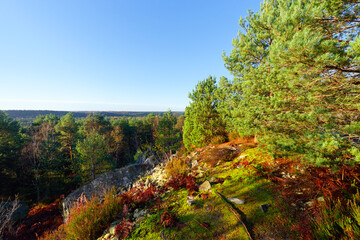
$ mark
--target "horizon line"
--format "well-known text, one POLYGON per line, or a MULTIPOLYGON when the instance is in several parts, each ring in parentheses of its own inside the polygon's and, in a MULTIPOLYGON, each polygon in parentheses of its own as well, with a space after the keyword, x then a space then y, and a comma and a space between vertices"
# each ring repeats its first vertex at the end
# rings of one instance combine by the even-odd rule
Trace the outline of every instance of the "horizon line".
POLYGON ((2 111, 45 111, 64 112, 151 112, 166 112, 170 110, 172 112, 185 112, 185 110, 171 110, 171 109, 164 111, 166 110, 143 110, 145 111, 137 110, 74 110, 57 110, 45 109, 47 110, 39 109, 9 109, 3 110, 5 109, 0 109, 2 111))

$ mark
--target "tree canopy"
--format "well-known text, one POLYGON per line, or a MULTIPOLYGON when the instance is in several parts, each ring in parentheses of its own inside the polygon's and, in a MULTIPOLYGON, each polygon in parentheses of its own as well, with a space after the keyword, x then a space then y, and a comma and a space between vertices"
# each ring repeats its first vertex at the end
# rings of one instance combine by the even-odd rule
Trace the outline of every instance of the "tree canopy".
POLYGON ((8 117, 4 112, 0 111, 0 187, 4 190, 0 192, 0 197, 7 192, 13 192, 12 189, 18 175, 19 163, 19 156, 23 141, 22 137, 20 133, 20 126, 18 122, 8 117))
POLYGON ((225 65, 234 77, 234 82, 229 92, 242 96, 230 105, 231 113, 229 126, 237 131, 239 135, 254 135, 259 136, 260 141, 265 142, 272 153, 276 155, 286 155, 292 153, 305 153, 309 159, 319 164, 331 164, 347 151, 355 151, 353 147, 358 148, 359 131, 348 131, 359 125, 359 96, 360 91, 359 50, 360 43, 359 30, 359 5, 357 1, 344 1, 336 0, 326 1, 304 0, 269 0, 262 3, 260 11, 256 13, 250 12, 248 17, 240 19, 240 26, 242 30, 233 41, 233 49, 229 55, 223 55, 225 65), (342 136, 351 136, 346 142, 342 136))

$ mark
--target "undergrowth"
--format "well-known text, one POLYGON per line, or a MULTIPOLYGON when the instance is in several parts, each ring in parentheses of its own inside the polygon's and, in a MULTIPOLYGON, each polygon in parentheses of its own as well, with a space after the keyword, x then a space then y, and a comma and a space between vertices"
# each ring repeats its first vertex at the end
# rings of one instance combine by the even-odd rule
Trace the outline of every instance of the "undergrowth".
POLYGON ((187 159, 184 157, 177 157, 168 162, 165 168, 165 171, 168 178, 172 177, 173 176, 178 176, 186 174, 189 172, 189 167, 187 164, 187 159))
POLYGON ((346 200, 344 204, 340 199, 333 201, 329 205, 325 205, 320 211, 320 214, 313 220, 314 236, 317 239, 350 239, 354 240, 356 239, 360 239, 360 195, 358 191, 357 193, 352 196, 352 199, 346 200))
POLYGON ((101 204, 99 197, 94 197, 89 200, 84 196, 80 197, 71 209, 70 211, 70 215, 66 223, 60 227, 57 231, 50 233, 45 234, 41 239, 56 239, 77 240, 81 240, 85 239, 89 240, 96 239, 107 226, 111 221, 115 220, 116 215, 122 210, 122 205, 121 198, 116 197, 116 193, 114 189, 105 194, 104 200, 101 204))

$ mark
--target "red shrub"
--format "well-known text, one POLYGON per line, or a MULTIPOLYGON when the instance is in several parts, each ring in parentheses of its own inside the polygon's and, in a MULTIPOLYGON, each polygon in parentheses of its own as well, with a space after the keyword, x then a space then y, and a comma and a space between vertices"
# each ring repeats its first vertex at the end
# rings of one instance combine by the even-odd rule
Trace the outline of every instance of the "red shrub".
POLYGON ((61 199, 58 199, 53 203, 49 205, 41 207, 42 206, 37 206, 31 209, 26 219, 22 220, 19 225, 16 237, 7 236, 5 239, 14 239, 31 240, 36 239, 41 236, 45 232, 54 230, 58 228, 62 223, 62 215, 59 206, 61 199))
POLYGON ((151 184, 148 188, 142 191, 140 190, 137 191, 133 197, 133 200, 137 203, 143 203, 148 202, 154 199, 156 196, 155 191, 156 193, 156 187, 155 187, 151 184))
POLYGON ((125 220, 123 221, 115 227, 115 235, 117 235, 119 240, 124 239, 131 233, 134 223, 131 222, 127 220, 125 220))
POLYGON ((166 187, 171 187, 175 190, 177 190, 181 188, 185 188, 190 191, 197 191, 198 189, 198 185, 196 182, 194 176, 182 175, 180 176, 176 176, 171 178, 166 185, 166 187))
POLYGON ((173 227, 176 226, 177 222, 177 219, 174 214, 169 213, 166 209, 161 216, 161 223, 165 228, 169 227, 173 227))

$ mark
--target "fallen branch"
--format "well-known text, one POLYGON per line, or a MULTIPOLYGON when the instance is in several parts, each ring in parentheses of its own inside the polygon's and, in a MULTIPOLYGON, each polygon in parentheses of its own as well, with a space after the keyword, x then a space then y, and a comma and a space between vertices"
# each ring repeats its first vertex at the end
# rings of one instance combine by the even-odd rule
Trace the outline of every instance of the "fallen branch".
POLYGON ((200 226, 209 231, 208 227, 210 226, 206 223, 201 223, 194 218, 194 221, 200 225, 200 226))
POLYGON ((229 209, 236 217, 244 227, 248 235, 250 240, 254 240, 253 239, 251 236, 251 235, 248 230, 246 225, 241 218, 241 216, 237 210, 235 209, 234 208, 220 193, 216 192, 215 192, 226 204, 229 209))

